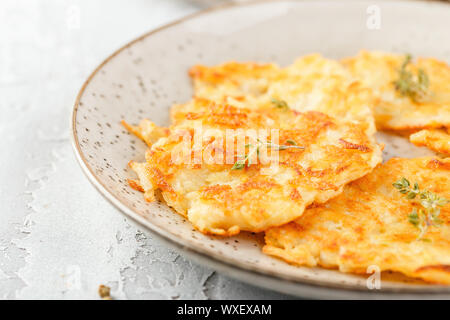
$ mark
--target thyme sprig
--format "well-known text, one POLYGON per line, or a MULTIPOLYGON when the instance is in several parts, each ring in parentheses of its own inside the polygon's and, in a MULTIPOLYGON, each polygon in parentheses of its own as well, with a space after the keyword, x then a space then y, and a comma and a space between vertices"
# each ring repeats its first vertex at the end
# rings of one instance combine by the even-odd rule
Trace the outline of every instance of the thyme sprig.
POLYGON ((429 95, 428 89, 429 87, 429 78, 423 69, 419 69, 416 76, 411 72, 406 69, 408 65, 412 60, 412 56, 407 53, 399 71, 398 79, 393 82, 397 91, 403 96, 408 96, 415 102, 422 102, 426 100, 429 95))
POLYGON ((429 226, 439 227, 443 222, 439 219, 440 207, 442 207, 449 203, 450 201, 428 190, 421 191, 417 182, 412 186, 406 178, 403 177, 399 180, 392 184, 399 192, 405 195, 406 199, 412 200, 417 197, 419 200, 419 204, 423 207, 418 210, 415 207, 408 216, 408 221, 421 231, 417 240, 429 241, 423 238, 427 231, 429 226))
POLYGON ((272 104, 274 104, 275 107, 284 110, 289 110, 290 108, 286 101, 277 99, 276 98, 272 98, 271 100, 272 104))
POLYGON ((292 145, 296 146, 297 144, 294 140, 290 139, 287 139, 286 142, 287 143, 291 145, 292 145))
POLYGON ((255 153, 257 154, 257 158, 259 159, 260 153, 260 148, 263 147, 274 149, 280 151, 292 148, 300 149, 304 149, 304 147, 298 145, 293 139, 289 139, 285 141, 290 145, 280 145, 273 143, 269 141, 262 141, 257 139, 255 144, 246 144, 245 147, 249 149, 248 153, 237 157, 240 158, 236 161, 231 169, 234 170, 240 170, 244 168, 247 162, 247 168, 252 164, 252 158, 255 153))

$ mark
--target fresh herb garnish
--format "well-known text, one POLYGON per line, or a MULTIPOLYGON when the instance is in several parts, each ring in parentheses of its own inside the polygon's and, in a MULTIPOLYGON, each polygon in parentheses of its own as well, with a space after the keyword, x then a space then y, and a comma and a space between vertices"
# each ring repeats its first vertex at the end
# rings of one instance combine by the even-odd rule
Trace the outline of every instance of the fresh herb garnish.
POLYGON ((261 147, 265 147, 274 149, 280 151, 292 148, 300 149, 304 149, 304 147, 296 145, 295 141, 290 139, 286 141, 292 145, 281 145, 275 144, 271 142, 264 142, 258 139, 256 144, 246 144, 245 147, 249 149, 248 153, 247 153, 242 156, 238 156, 239 159, 237 160, 231 169, 234 170, 240 170, 244 168, 247 162, 247 168, 252 164, 252 156, 256 153, 259 159, 260 149, 261 147))
POLYGON ((412 200, 417 197, 419 198, 419 202, 422 207, 418 211, 415 207, 408 216, 408 221, 421 231, 417 239, 420 240, 426 241, 429 239, 424 239, 423 237, 427 231, 429 226, 433 226, 437 227, 441 225, 442 221, 439 219, 440 207, 444 206, 450 202, 449 200, 434 193, 426 190, 421 191, 417 182, 412 186, 406 178, 403 177, 399 180, 392 184, 400 193, 404 194, 407 199, 412 200))
POLYGON ((273 103, 275 107, 281 109, 285 110, 289 110, 290 109, 286 101, 273 98, 272 98, 271 102, 273 103))
POLYGON ((291 145, 297 145, 297 144, 294 140, 290 139, 287 139, 286 142, 287 143, 291 145))
POLYGON ((412 60, 412 56, 407 53, 399 71, 399 78, 392 83, 395 85, 395 89, 403 96, 408 96, 415 102, 422 102, 426 100, 429 95, 428 89, 429 87, 429 80, 428 76, 422 68, 418 70, 417 76, 414 76, 412 72, 411 72, 406 69, 408 65, 412 60))

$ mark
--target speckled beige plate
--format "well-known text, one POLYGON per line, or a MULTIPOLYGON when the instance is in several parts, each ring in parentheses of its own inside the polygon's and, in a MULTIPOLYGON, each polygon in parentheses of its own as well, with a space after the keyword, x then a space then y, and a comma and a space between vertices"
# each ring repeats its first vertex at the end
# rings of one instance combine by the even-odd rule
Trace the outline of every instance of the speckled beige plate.
MULTIPOLYGON (((392 275, 383 275, 382 290, 367 290, 365 277, 340 273, 332 270, 295 267, 261 253, 262 236, 246 234, 224 239, 204 235, 194 230, 190 224, 163 203, 145 203, 142 194, 128 187, 126 180, 134 175, 126 167, 130 159, 143 160, 145 144, 127 133, 119 123, 123 119, 136 124, 142 117, 148 117, 160 125, 168 125, 170 106, 174 103, 187 101, 191 97, 192 87, 186 71, 194 64, 215 64, 229 60, 248 61, 274 61, 284 66, 300 55, 317 52, 331 58, 338 58, 355 54, 362 48, 427 55, 450 61, 450 45, 448 38, 450 6, 439 2, 405 1, 338 1, 260 1, 243 5, 227 6, 199 13, 153 31, 131 42, 107 58, 92 74, 81 89, 73 110, 73 139, 75 151, 84 172, 101 193, 125 214, 187 255, 222 272, 253 284, 304 297, 376 298, 383 297, 410 298, 450 298, 449 288, 427 285, 402 279, 392 275), (380 13, 380 29, 368 29, 367 17, 380 13)), ((380 140, 386 143, 385 158, 396 155, 410 157, 427 154, 427 150, 414 147, 402 138, 380 133, 380 140)))

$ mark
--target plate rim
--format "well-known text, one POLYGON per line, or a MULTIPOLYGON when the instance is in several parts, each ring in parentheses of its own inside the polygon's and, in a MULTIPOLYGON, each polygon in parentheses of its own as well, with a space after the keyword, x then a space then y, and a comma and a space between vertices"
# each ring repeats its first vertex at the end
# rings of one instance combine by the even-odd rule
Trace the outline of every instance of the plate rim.
MULTIPOLYGON (((169 232, 151 223, 142 216, 121 202, 97 177, 85 158, 78 141, 76 120, 80 101, 87 87, 91 81, 105 65, 123 51, 146 38, 159 32, 200 16, 230 8, 249 6, 267 3, 274 3, 278 0, 252 0, 244 2, 231 2, 208 8, 192 13, 153 29, 130 41, 117 49, 99 64, 89 75, 82 85, 77 95, 71 112, 70 131, 71 144, 77 161, 86 177, 102 196, 114 206, 134 224, 155 236, 166 245, 202 265, 208 266, 214 270, 243 282, 283 293, 307 298, 346 299, 450 299, 450 288, 440 286, 436 287, 431 286, 418 289, 409 288, 394 288, 375 290, 334 285, 327 283, 315 283, 304 280, 291 279, 252 268, 245 265, 234 264, 228 261, 220 261, 219 256, 206 253, 200 248, 188 246, 169 232)), ((439 3, 443 4, 443 0, 396 0, 396 2, 411 3, 439 3)), ((287 0, 293 2, 315 3, 320 2, 338 2, 334 0, 287 0)), ((387 3, 392 2, 388 0, 376 0, 387 3)), ((345 0, 349 2, 353 0, 345 0)))

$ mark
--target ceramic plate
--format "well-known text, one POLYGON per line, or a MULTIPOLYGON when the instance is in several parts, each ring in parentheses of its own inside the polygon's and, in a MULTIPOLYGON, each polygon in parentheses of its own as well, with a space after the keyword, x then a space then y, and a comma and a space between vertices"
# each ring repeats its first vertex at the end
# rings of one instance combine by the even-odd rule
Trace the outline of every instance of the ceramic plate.
MULTIPOLYGON (((439 2, 425 1, 260 1, 246 4, 225 6, 198 13, 148 33, 131 42, 111 55, 93 72, 81 89, 75 104, 73 114, 73 143, 78 160, 89 179, 101 193, 125 214, 187 255, 222 272, 253 284, 304 297, 339 298, 418 297, 450 298, 450 288, 427 285, 390 274, 383 274, 381 290, 369 290, 366 285, 367 277, 341 273, 333 270, 296 267, 261 253, 262 235, 245 233, 229 238, 206 236, 192 229, 191 224, 162 203, 145 203, 142 194, 131 189, 127 184, 127 179, 135 176, 127 167, 128 160, 143 160, 146 145, 124 130, 120 123, 123 118, 134 124, 146 116, 159 125, 167 125, 169 121, 169 109, 172 104, 189 101, 192 94, 192 86, 187 74, 188 68, 195 64, 213 65, 230 60, 244 61, 275 62, 283 66, 289 64, 297 57, 309 53, 318 52, 329 58, 340 58, 353 55, 363 48, 431 56, 450 62, 450 44, 448 40, 450 6, 439 2)), ((427 154, 427 150, 414 147, 404 139, 386 134, 379 134, 379 139, 386 143, 385 159, 395 155, 411 157, 427 154)))

